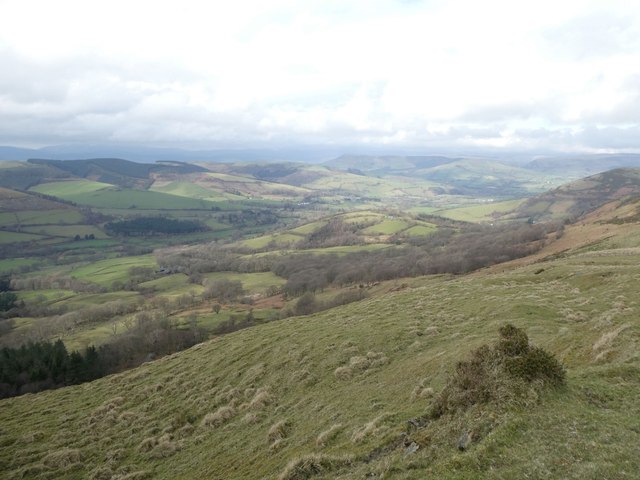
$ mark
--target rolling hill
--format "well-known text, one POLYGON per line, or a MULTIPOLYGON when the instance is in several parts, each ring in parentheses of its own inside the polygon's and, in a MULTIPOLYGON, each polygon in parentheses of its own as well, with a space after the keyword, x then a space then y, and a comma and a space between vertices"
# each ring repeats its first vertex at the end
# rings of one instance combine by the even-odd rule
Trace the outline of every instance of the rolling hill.
POLYGON ((575 217, 598 208, 608 202, 625 197, 631 197, 640 194, 640 169, 615 169, 571 182, 537 196, 528 199, 522 203, 511 213, 507 214, 507 218, 531 218, 538 221, 552 219, 575 217))
MULTIPOLYGON (((606 237, 594 236, 594 242, 566 245, 561 253, 502 269, 496 268, 458 276, 434 276, 388 283, 387 293, 318 314, 275 321, 213 339, 188 350, 91 383, 0 401, 0 468, 7 478, 72 478, 112 479, 157 478, 273 479, 440 478, 499 478, 633 479, 640 469, 637 447, 640 437, 640 330, 636 281, 640 271, 640 239, 636 199, 611 201, 577 224, 566 226, 563 238, 587 238, 586 231, 608 228, 606 237), (508 322, 524 330, 531 342, 558 357, 567 368, 567 385, 554 390, 541 381, 518 383, 510 376, 497 378, 500 388, 487 394, 486 401, 472 402, 439 416, 429 414, 452 388, 449 379, 471 361, 460 366, 478 347, 496 342, 498 329, 508 322)), ((617 172, 606 178, 612 192, 621 189, 617 172)), ((475 352, 476 359, 488 354, 486 349, 475 352)))
POLYGON ((459 195, 476 195, 504 198, 523 196, 543 191, 562 182, 561 178, 555 174, 551 175, 487 158, 468 158, 437 156, 343 156, 325 163, 325 165, 348 172, 384 178, 391 177, 419 178, 441 186, 445 191, 459 195))
POLYGON ((525 168, 545 174, 560 175, 564 176, 567 180, 580 178, 615 169, 624 168, 636 168, 640 167, 640 155, 636 154, 601 154, 597 155, 568 156, 556 157, 544 157, 533 160, 525 165, 525 168))

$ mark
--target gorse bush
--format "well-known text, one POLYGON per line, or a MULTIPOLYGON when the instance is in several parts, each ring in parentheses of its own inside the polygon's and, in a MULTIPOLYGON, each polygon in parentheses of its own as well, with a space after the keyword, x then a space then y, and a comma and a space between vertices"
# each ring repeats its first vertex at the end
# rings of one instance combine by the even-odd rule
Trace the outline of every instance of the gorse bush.
POLYGON ((463 410, 477 404, 493 402, 503 404, 517 402, 527 396, 531 389, 537 390, 547 386, 558 387, 565 383, 565 370, 562 364, 552 355, 539 347, 531 346, 525 332, 508 323, 499 329, 500 339, 493 347, 486 345, 482 346, 473 352, 468 360, 457 363, 455 371, 440 394, 436 397, 429 413, 430 418, 437 418, 445 414, 463 410))
POLYGON ((529 345, 527 334, 512 325, 508 324, 499 329, 501 338, 497 345, 496 349, 505 365, 507 371, 512 375, 528 382, 536 380, 542 380, 546 383, 558 386, 564 384, 566 375, 564 367, 555 357, 543 349, 529 345))

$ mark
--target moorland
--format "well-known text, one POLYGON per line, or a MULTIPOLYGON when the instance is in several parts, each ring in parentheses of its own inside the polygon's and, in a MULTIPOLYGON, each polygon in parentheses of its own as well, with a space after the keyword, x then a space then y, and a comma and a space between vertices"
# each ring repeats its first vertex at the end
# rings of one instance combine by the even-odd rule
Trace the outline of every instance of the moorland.
POLYGON ((276 163, 133 162, 117 159, 3 161, 0 170, 0 308, 1 396, 0 419, 0 470, 10 478, 364 478, 633 478, 637 470, 639 372, 636 284, 640 251, 640 171, 611 157, 614 170, 584 172, 599 162, 567 162, 566 170, 546 170, 543 159, 519 166, 482 158, 345 156, 322 164, 276 163))

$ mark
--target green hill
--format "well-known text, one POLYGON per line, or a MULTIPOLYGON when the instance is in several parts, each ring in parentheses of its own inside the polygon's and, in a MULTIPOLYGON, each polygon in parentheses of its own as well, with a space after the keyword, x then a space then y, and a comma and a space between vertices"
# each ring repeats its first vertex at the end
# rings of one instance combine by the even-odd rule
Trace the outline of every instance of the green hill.
POLYGON ((525 165, 525 168, 545 174, 561 175, 568 179, 576 179, 614 169, 623 168, 636 168, 640 167, 640 155, 626 153, 624 154, 603 154, 581 155, 577 156, 573 155, 558 157, 543 157, 534 160, 525 165))
POLYGON ((574 217, 593 210, 610 201, 640 194, 640 169, 617 169, 601 173, 566 184, 537 196, 530 198, 519 205, 514 211, 507 216, 510 218, 532 218, 538 220, 558 218, 574 217))
MULTIPOLYGON (((640 273, 640 235, 628 205, 614 205, 587 225, 595 229, 607 226, 607 238, 578 249, 570 247, 536 264, 491 269, 464 276, 434 276, 392 283, 389 293, 314 315, 276 321, 220 337, 177 354, 87 384, 0 401, 0 469, 6 478, 102 478, 341 479, 380 478, 421 479, 512 478, 633 479, 640 469, 637 447, 640 437, 640 371, 637 278, 640 273), (532 343, 554 354, 567 367, 567 385, 561 389, 544 388, 540 380, 527 385, 498 376, 499 388, 485 393, 485 401, 470 399, 459 409, 440 416, 428 416, 454 371, 463 377, 460 371, 482 363, 458 364, 480 346, 496 342, 498 329, 507 322, 524 329, 532 343), (615 221, 618 208, 626 208, 624 224, 615 221)), ((568 225, 563 238, 583 237, 584 224, 568 225)))
POLYGON ((385 178, 392 177, 419 178, 440 186, 443 190, 460 195, 477 195, 497 197, 501 198, 526 195, 543 191, 562 182, 562 177, 556 174, 551 175, 531 169, 527 169, 485 158, 467 158, 436 156, 343 156, 324 164, 331 167, 352 173, 385 178))
POLYGON ((150 175, 159 172, 170 172, 176 174, 184 174, 205 171, 203 167, 179 162, 140 163, 114 158, 97 158, 82 160, 57 160, 35 159, 28 160, 30 164, 48 166, 67 173, 74 176, 125 187, 144 187, 150 185, 150 175))

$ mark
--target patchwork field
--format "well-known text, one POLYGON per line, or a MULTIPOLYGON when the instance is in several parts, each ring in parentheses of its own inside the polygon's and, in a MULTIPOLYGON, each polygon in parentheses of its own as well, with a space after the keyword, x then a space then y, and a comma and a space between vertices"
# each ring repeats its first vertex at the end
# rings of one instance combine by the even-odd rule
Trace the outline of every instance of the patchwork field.
POLYGON ((499 202, 485 202, 480 205, 474 205, 445 210, 440 210, 433 212, 433 214, 455 220, 469 222, 482 222, 493 221, 502 214, 513 211, 523 203, 524 199, 511 200, 499 202))

